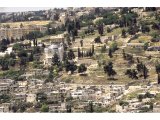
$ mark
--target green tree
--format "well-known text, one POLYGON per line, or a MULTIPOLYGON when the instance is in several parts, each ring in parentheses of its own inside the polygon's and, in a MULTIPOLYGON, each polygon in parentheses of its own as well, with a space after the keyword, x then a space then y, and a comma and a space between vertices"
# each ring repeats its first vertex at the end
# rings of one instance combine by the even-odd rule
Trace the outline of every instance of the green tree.
POLYGON ((117 74, 115 70, 113 68, 113 64, 114 63, 110 62, 108 64, 104 66, 104 72, 107 73, 108 76, 111 77, 112 77, 117 74))
POLYGON ((40 110, 42 112, 49 112, 49 108, 48 105, 44 104, 44 106, 43 104, 40 110))
POLYGON ((49 68, 49 74, 45 82, 52 82, 55 76, 54 75, 55 68, 52 66, 49 68))
POLYGON ((110 12, 111 13, 107 13, 103 16, 104 18, 102 20, 105 25, 117 24, 118 23, 118 19, 119 19, 118 15, 110 12))
POLYGON ((26 67, 28 59, 27 57, 20 57, 20 63, 19 64, 22 68, 22 66, 25 67, 26 67))
POLYGON ((70 71, 71 71, 71 74, 75 73, 74 72, 77 68, 77 66, 72 62, 70 62, 66 61, 65 63, 65 67, 67 72, 70 71))
POLYGON ((9 95, 5 94, 1 94, 0 97, 0 103, 10 102, 11 98, 9 95))
POLYGON ((133 55, 129 54, 126 54, 126 60, 128 60, 128 63, 129 65, 135 62, 134 61, 133 55))
POLYGON ((143 76, 145 80, 148 76, 148 70, 146 66, 147 65, 143 65, 143 76))
POLYGON ((138 72, 141 74, 142 74, 143 70, 143 63, 141 62, 139 63, 138 63, 136 67, 138 72))
POLYGON ((144 44, 144 50, 147 50, 149 45, 148 41, 147 43, 146 41, 144 44))
POLYGON ((70 46, 72 45, 71 41, 70 36, 68 33, 66 36, 66 40, 69 47, 70 46))
POLYGON ((124 39, 126 36, 126 30, 124 29, 122 29, 122 34, 121 35, 124 39))
POLYGON ((18 105, 14 104, 11 108, 11 109, 15 114, 17 112, 19 108, 18 109, 18 105))
POLYGON ((66 107, 67 111, 67 113, 71 113, 72 112, 72 108, 70 104, 69 103, 66 107))
POLYGON ((6 51, 7 47, 7 45, 0 44, 0 51, 2 52, 6 51))
POLYGON ((157 74, 158 78, 157 76, 157 83, 160 84, 160 74, 157 74))
POLYGON ((11 66, 15 66, 16 62, 13 58, 10 58, 9 61, 9 65, 11 66))
POLYGON ((99 36, 95 38, 94 41, 96 43, 102 43, 100 37, 101 36, 99 36))
POLYGON ((92 113, 94 112, 93 106, 93 102, 89 102, 89 112, 92 113))
POLYGON ((99 24, 101 25, 98 25, 98 33, 102 36, 104 32, 104 29, 103 26, 104 28, 103 24, 99 24))
POLYGON ((34 60, 33 53, 31 52, 29 56, 29 60, 30 62, 34 60))
POLYGON ((122 51, 123 59, 126 60, 126 54, 124 48, 122 51))
POLYGON ((11 58, 15 59, 16 58, 16 54, 13 52, 11 52, 10 55, 11 58))
POLYGON ((59 62, 59 57, 57 53, 56 52, 52 58, 52 61, 53 65, 59 65, 60 61, 59 62))
POLYGON ((113 57, 112 52, 112 51, 109 47, 108 55, 111 59, 113 57))
POLYGON ((152 96, 149 92, 145 92, 147 93, 143 96, 146 98, 151 98, 152 96))
POLYGON ((38 92, 37 95, 36 99, 38 102, 45 103, 47 100, 47 95, 43 92, 38 92))
POLYGON ((142 95, 138 95, 138 99, 141 103, 143 101, 141 100, 145 97, 142 95))
POLYGON ((92 43, 92 56, 94 53, 94 45, 92 43))
POLYGON ((106 45, 105 45, 101 47, 101 53, 105 53, 107 49, 106 50, 106 45))
POLYGON ((28 55, 26 51, 24 50, 22 50, 18 52, 18 57, 21 57, 19 58, 24 57, 28 57, 28 55))
POLYGON ((47 29, 46 34, 49 35, 56 34, 56 29, 51 26, 51 24, 50 22, 47 26, 47 29))
POLYGON ((15 43, 13 46, 13 50, 17 51, 21 51, 22 49, 22 44, 20 43, 15 43))
POLYGON ((143 33, 150 32, 150 28, 146 25, 144 23, 141 27, 142 34, 143 33))
POLYGON ((71 60, 75 58, 75 57, 74 53, 72 49, 70 49, 68 53, 68 59, 71 60))
POLYGON ((128 33, 131 35, 135 35, 137 31, 135 28, 136 27, 130 26, 128 29, 128 33))
POLYGON ((78 73, 81 73, 86 71, 87 70, 87 66, 86 68, 85 64, 80 64, 80 66, 78 68, 78 73))
POLYGON ((80 44, 82 48, 83 46, 83 40, 80 40, 80 44))
POLYGON ((78 48, 78 58, 82 57, 81 56, 81 52, 79 46, 78 48))
POLYGON ((157 74, 160 73, 160 64, 157 64, 155 67, 157 74))
POLYGON ((8 70, 9 68, 8 63, 9 63, 7 59, 3 58, 1 58, 0 61, 1 69, 4 70, 8 70))
POLYGON ((115 41, 111 43, 110 48, 112 51, 113 52, 117 50, 118 48, 118 46, 117 41, 116 43, 115 41))
POLYGON ((43 33, 42 33, 39 31, 31 31, 33 32, 29 32, 26 36, 27 39, 32 40, 33 40, 33 42, 34 46, 37 46, 37 38, 40 38, 44 36, 43 33))
POLYGON ((125 75, 128 75, 128 77, 134 79, 138 79, 137 74, 138 74, 136 70, 134 69, 127 69, 125 73, 125 75))
POLYGON ((111 28, 107 27, 107 32, 110 33, 112 31, 111 28))
POLYGON ((146 66, 141 62, 142 63, 138 63, 137 66, 137 70, 140 74, 140 76, 143 76, 145 80, 148 76, 148 70, 146 66))
POLYGON ((20 110, 20 112, 25 112, 27 106, 25 106, 27 105, 23 103, 19 103, 18 106, 20 110))

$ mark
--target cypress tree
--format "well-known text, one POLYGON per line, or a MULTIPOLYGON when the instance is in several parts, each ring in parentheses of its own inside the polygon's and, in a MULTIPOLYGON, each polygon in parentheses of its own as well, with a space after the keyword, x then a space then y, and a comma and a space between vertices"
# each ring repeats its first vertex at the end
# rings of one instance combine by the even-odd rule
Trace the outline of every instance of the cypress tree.
POLYGON ((84 54, 82 49, 82 55, 81 53, 82 57, 84 57, 84 54))
POLYGON ((122 52, 124 60, 126 60, 126 54, 124 49, 123 48, 123 52, 122 52))
POLYGON ((93 106, 93 102, 90 102, 89 105, 89 112, 92 113, 94 112, 93 106))
POLYGON ((94 45, 92 43, 92 56, 94 53, 94 45))
POLYGON ((78 58, 80 58, 81 57, 80 48, 78 46, 78 58))
POLYGON ((157 83, 160 84, 160 74, 156 74, 158 75, 158 79, 157 83))
POLYGON ((143 66, 143 75, 144 79, 146 79, 148 75, 148 70, 146 66, 144 64, 143 66))
POLYGON ((111 59, 113 56, 112 55, 112 51, 113 50, 109 49, 108 55, 111 59))

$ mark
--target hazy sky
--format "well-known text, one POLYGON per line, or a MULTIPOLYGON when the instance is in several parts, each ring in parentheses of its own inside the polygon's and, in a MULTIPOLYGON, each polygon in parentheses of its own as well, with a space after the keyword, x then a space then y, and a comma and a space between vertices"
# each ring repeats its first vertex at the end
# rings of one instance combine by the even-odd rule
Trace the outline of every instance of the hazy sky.
MULTIPOLYGON (((50 9, 51 7, 0 7, 0 12, 18 12, 27 11, 31 11, 44 10, 50 9)), ((53 9, 54 8, 52 8, 52 9, 53 9)))

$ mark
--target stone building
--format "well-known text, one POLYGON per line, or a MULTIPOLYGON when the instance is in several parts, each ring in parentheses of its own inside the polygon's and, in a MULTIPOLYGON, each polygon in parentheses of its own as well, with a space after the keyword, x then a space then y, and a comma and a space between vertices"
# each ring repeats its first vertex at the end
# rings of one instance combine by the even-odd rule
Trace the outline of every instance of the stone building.
POLYGON ((39 31, 43 33, 45 33, 47 29, 48 28, 43 26, 37 25, 29 25, 31 26, 23 27, 9 28, 0 28, 0 40, 5 38, 9 38, 9 39, 13 38, 14 39, 19 39, 23 37, 21 36, 24 36, 30 32, 33 31, 39 31))
POLYGON ((44 49, 45 57, 44 62, 45 66, 47 63, 47 65, 51 65, 52 61, 52 57, 53 57, 55 53, 57 53, 59 57, 59 60, 62 61, 63 60, 64 48, 62 43, 58 44, 53 44, 49 46, 49 47, 44 49))

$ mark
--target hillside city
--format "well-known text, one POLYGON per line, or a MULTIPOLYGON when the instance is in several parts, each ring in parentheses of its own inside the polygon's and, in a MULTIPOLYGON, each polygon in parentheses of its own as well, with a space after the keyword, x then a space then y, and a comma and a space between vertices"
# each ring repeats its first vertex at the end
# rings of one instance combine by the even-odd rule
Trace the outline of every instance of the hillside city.
POLYGON ((154 7, 105 7, 81 7, 79 8, 70 7, 66 8, 57 8, 45 10, 21 12, 0 12, 0 112, 15 113, 41 113, 45 112, 52 113, 145 113, 155 113, 160 112, 160 8, 154 7))

